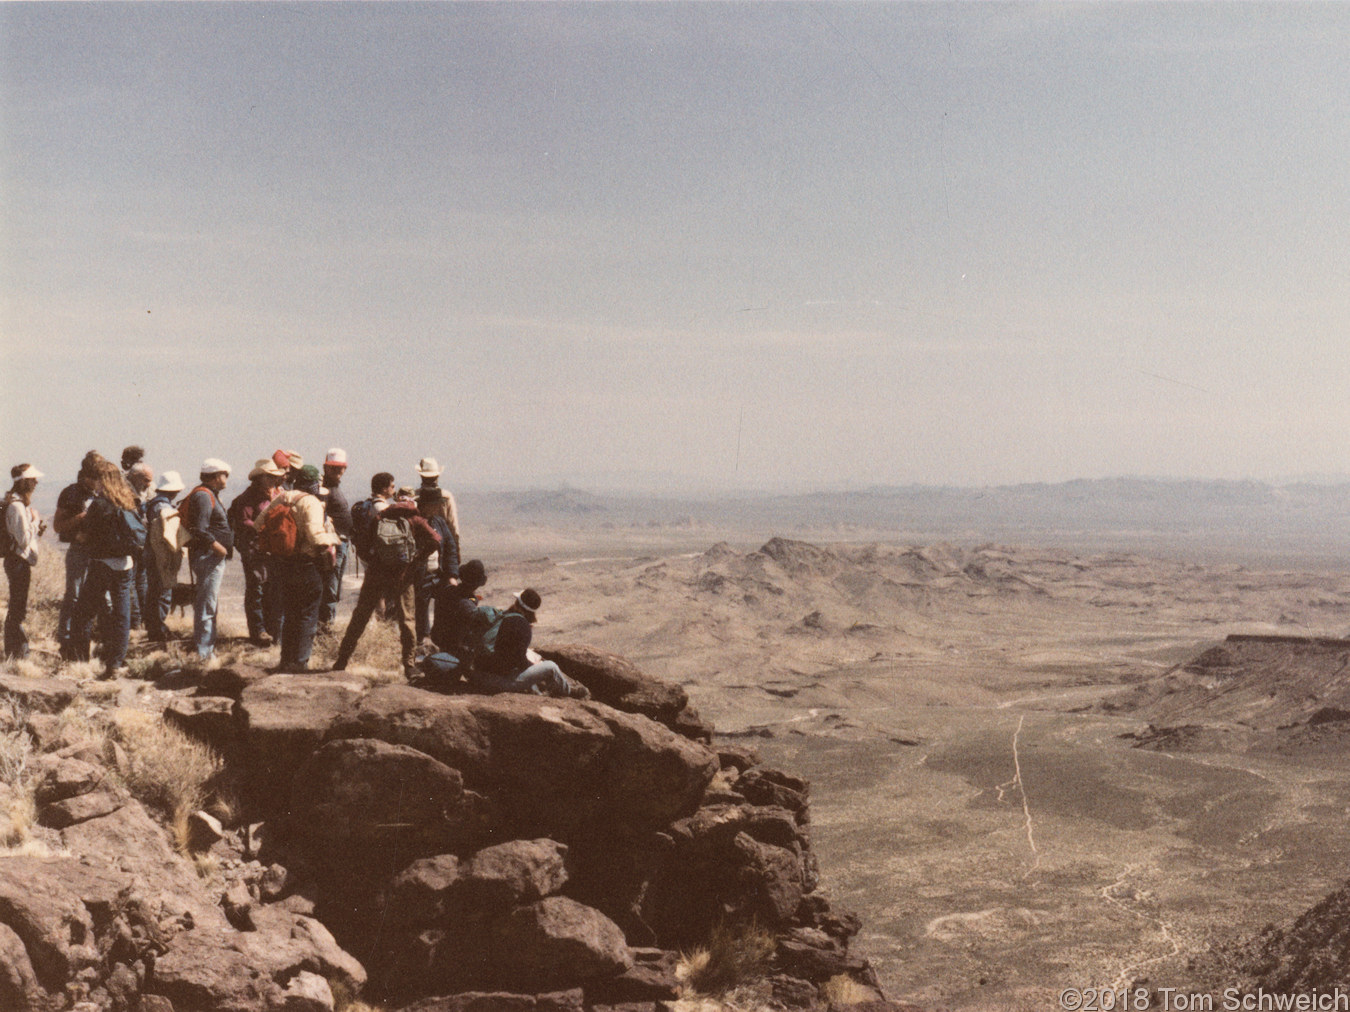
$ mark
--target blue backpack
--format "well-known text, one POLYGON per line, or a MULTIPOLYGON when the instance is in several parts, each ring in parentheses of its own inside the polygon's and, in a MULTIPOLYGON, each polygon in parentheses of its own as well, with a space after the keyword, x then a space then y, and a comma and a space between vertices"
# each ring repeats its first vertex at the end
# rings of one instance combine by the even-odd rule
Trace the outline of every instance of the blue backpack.
POLYGON ((141 557, 146 541, 146 528, 137 511, 121 509, 104 499, 100 498, 91 503, 91 535, 87 547, 91 555, 96 558, 112 558, 126 556, 141 557))

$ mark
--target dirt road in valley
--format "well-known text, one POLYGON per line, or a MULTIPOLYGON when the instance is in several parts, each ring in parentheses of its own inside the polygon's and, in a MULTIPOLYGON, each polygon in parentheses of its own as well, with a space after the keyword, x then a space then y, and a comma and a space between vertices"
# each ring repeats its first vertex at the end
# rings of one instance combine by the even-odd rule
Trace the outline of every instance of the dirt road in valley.
POLYGON ((1341 882, 1350 863, 1350 764, 1336 750, 1291 757, 1230 720, 1208 738, 1136 747, 1148 723, 1138 715, 1101 709, 1102 700, 1154 680, 1235 632, 1337 635, 1350 625, 1350 577, 1343 573, 1258 572, 1239 566, 1201 566, 1120 554, 1087 557, 1040 549, 809 545, 773 541, 754 553, 724 546, 661 558, 528 560, 506 567, 504 581, 546 590, 540 639, 584 641, 628 655, 652 673, 684 683, 693 701, 729 739, 757 747, 767 760, 812 780, 813 833, 824 882, 837 901, 863 915, 859 951, 873 960, 889 992, 930 1006, 969 1009, 1052 1008, 1061 987, 1185 984, 1187 959, 1217 935, 1253 930, 1300 912, 1341 882))
POLYGON ((814 837, 832 894, 864 916, 862 947, 895 993, 956 1008, 1031 1007, 1068 986, 1119 986, 1145 979, 1161 986, 1184 982, 1186 958, 1234 928, 1254 930, 1304 909, 1344 879, 1350 849, 1344 829, 1350 806, 1350 768, 1310 770, 1285 760, 1221 754, 1170 754, 1138 749, 1119 735, 1141 729, 1137 719, 1027 708, 1023 706, 922 706, 903 713, 853 713, 845 716, 828 709, 768 726, 775 737, 752 739, 766 757, 813 780, 814 837))

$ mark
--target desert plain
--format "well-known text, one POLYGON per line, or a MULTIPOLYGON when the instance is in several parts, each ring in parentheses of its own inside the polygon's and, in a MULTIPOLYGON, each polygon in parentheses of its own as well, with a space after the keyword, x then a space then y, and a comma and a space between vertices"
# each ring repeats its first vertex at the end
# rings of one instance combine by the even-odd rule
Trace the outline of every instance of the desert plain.
MULTIPOLYGON (((1082 522, 1070 528, 960 516, 945 524, 841 521, 798 505, 795 520, 778 513, 643 514, 562 492, 539 500, 464 500, 466 555, 488 563, 487 600, 504 603, 524 585, 544 594, 536 644, 583 643, 622 654, 651 675, 679 683, 722 740, 751 747, 768 763, 810 779, 813 845, 831 901, 863 918, 854 951, 872 961, 887 994, 929 1009, 1049 1009, 1063 988, 1222 988, 1224 970, 1211 951, 1300 914, 1343 882, 1350 862, 1349 690, 1341 673, 1350 650, 1350 578, 1328 524, 1303 539, 1239 509, 1225 529, 1082 522)), ((240 626, 236 581, 223 598, 225 622, 240 626)))
MULTIPOLYGON (((1232 636, 1338 638, 1350 632, 1350 574, 1334 551, 1335 523, 1282 524, 1238 510, 1223 524, 1082 521, 1070 529, 1009 521, 990 542, 969 515, 928 531, 915 516, 904 531, 852 524, 813 525, 811 511, 768 528, 751 522, 589 523, 509 516, 483 527, 484 557, 495 556, 490 592, 537 586, 547 601, 536 635, 541 642, 584 642, 624 654, 650 673, 678 682, 723 738, 756 747, 766 761, 811 779, 814 844, 831 898, 863 917, 855 951, 872 960, 888 993, 932 1009, 1053 1009, 1062 988, 1219 988, 1232 984, 1206 953, 1298 915, 1342 882, 1350 865, 1350 763, 1335 704, 1348 694, 1335 666, 1312 689, 1263 662, 1231 684, 1185 667, 1232 636)), ((1322 651, 1340 659, 1347 644, 1322 651)))

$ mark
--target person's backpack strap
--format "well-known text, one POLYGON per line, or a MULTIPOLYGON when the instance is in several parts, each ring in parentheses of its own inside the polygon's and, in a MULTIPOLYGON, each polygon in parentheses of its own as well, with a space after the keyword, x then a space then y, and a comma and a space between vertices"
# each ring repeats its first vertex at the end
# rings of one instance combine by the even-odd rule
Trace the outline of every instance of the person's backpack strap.
POLYGON ((190 527, 196 520, 193 505, 196 493, 202 491, 207 493, 214 509, 218 502, 212 490, 204 485, 200 484, 191 490, 183 500, 183 516, 190 527))
POLYGON ((17 546, 9 531, 8 518, 9 507, 16 499, 12 491, 4 495, 3 505, 0 509, 0 558, 6 558, 15 553, 17 546))

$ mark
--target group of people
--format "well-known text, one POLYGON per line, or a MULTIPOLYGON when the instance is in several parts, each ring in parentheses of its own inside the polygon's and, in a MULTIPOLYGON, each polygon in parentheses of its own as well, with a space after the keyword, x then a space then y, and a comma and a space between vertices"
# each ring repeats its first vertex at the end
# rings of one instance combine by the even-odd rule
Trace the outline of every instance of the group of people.
MULTIPOLYGON (((120 467, 94 451, 85 454, 76 481, 61 491, 51 525, 65 549, 65 588, 56 631, 62 659, 89 661, 94 625, 100 625, 100 658, 108 677, 124 671, 131 629, 143 626, 151 641, 168 642, 167 615, 186 587, 177 578, 186 556, 193 613, 192 650, 203 660, 215 655, 220 589, 228 559, 238 553, 245 576, 244 607, 249 639, 256 646, 280 645, 279 672, 306 672, 319 630, 333 630, 347 566, 353 553, 366 568, 361 590, 337 649, 333 670, 345 670, 371 617, 380 612, 398 624, 403 675, 448 690, 464 680, 476 692, 518 691, 584 698, 588 692, 530 649, 531 632, 542 599, 534 589, 523 590, 505 610, 481 604, 479 592, 488 579, 481 560, 460 563, 460 534, 456 501, 438 484, 442 469, 434 458, 421 458, 416 468, 421 486, 400 488, 390 471, 373 476, 370 497, 350 504, 341 486, 348 459, 341 447, 328 450, 321 471, 294 451, 280 450, 255 462, 246 488, 226 508, 219 499, 230 478, 230 465, 214 457, 202 461, 198 484, 188 491, 178 472, 166 470, 157 482, 139 446, 124 449, 120 467)), ((30 650, 25 628, 29 588, 45 525, 31 503, 41 472, 27 462, 13 467, 0 541, 10 593, 3 634, 6 658, 23 658, 30 650)))

